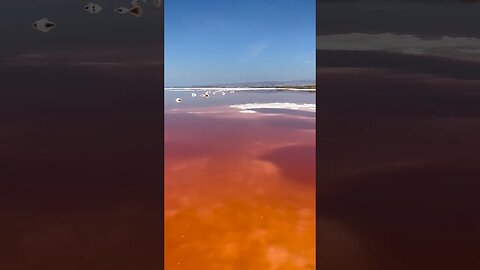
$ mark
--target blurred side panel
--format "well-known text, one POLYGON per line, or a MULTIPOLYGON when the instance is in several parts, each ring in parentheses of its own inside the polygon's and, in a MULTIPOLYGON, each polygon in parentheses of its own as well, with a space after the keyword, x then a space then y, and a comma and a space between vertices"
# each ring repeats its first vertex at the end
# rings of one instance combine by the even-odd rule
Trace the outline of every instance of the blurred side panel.
POLYGON ((480 198, 477 191, 480 187, 480 123, 480 34, 478 30, 480 6, 478 1, 445 0, 441 1, 414 0, 368 1, 324 1, 317 1, 317 136, 318 148, 317 164, 318 180, 317 200, 318 264, 325 269, 373 270, 388 269, 476 269, 480 267, 480 198))
POLYGON ((113 12, 118 7, 132 7, 131 1, 96 1, 102 8, 98 14, 89 14, 85 1, 58 1, 8 0, 2 3, 0 55, 0 211, 3 219, 0 225, 0 269, 44 269, 161 269, 163 262, 163 138, 163 7, 155 8, 151 1, 141 3, 143 11, 140 17, 113 12), (55 23, 55 27, 47 32, 38 31, 33 24, 43 18, 55 23))

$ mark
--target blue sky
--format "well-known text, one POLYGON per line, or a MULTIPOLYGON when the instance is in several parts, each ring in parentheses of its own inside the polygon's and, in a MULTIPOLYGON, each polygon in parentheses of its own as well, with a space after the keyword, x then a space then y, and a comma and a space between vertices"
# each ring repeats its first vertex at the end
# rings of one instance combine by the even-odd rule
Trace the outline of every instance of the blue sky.
POLYGON ((315 0, 310 0, 195 0, 165 0, 165 86, 184 86, 204 84, 247 82, 276 80, 281 81, 315 79, 315 0))

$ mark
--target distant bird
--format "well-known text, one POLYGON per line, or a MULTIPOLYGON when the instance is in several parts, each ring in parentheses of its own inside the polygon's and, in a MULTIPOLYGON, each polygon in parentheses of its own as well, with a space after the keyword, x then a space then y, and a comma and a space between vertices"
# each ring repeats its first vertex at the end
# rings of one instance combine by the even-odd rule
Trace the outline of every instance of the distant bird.
POLYGON ((221 94, 224 95, 225 95, 225 92, 222 91, 221 94))
POLYGON ((177 103, 181 103, 182 101, 182 99, 180 98, 176 98, 175 101, 177 103))
POLYGON ((196 93, 192 93, 192 97, 196 97, 196 93))
POLYGON ((209 98, 210 95, 208 91, 206 92, 202 95, 202 97, 209 98))
MULTIPOLYGON (((143 11, 142 7, 139 5, 132 5, 132 7, 131 8, 121 7, 115 9, 114 11, 117 13, 121 14, 125 14, 129 13, 132 15, 137 16, 135 17, 140 17, 143 11)), ((133 0, 132 3, 134 2, 133 0)))
POLYGON ((125 14, 129 13, 137 17, 140 17, 142 13, 143 10, 142 9, 140 6, 135 6, 131 8, 121 7, 114 10, 117 13, 121 14, 125 14))
POLYGON ((118 7, 120 8, 116 8, 114 11, 117 13, 121 14, 125 14, 130 12, 130 9, 125 7, 118 7))
POLYGON ((46 33, 55 28, 56 24, 48 19, 46 18, 44 18, 37 21, 32 24, 33 28, 39 31, 44 32, 46 33))
POLYGON ((99 5, 92 2, 90 2, 90 3, 84 6, 84 10, 91 14, 92 15, 97 14, 101 12, 103 8, 99 5))
POLYGON ((160 0, 153 0, 153 5, 158 9, 161 7, 162 3, 162 1, 160 0))

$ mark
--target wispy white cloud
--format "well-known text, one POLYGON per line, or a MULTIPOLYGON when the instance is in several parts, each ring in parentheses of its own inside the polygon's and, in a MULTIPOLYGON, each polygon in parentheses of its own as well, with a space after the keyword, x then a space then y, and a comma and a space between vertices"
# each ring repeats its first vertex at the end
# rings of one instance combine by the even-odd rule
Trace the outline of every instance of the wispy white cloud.
POLYGON ((257 42, 250 44, 247 48, 244 56, 242 59, 243 63, 244 62, 248 61, 258 56, 268 47, 268 43, 263 41, 261 42, 257 42))

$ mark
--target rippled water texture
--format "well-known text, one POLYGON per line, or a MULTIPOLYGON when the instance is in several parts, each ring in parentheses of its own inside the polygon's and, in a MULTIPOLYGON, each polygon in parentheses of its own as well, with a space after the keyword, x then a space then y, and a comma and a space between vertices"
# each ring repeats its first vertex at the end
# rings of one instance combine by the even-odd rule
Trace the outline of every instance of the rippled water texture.
POLYGON ((280 91, 244 91, 210 94, 209 98, 200 97, 206 91, 196 91, 197 96, 192 98, 191 91, 165 91, 165 269, 315 269, 315 107, 315 94, 306 92, 280 91), (182 103, 176 103, 175 98, 182 98, 182 103))

